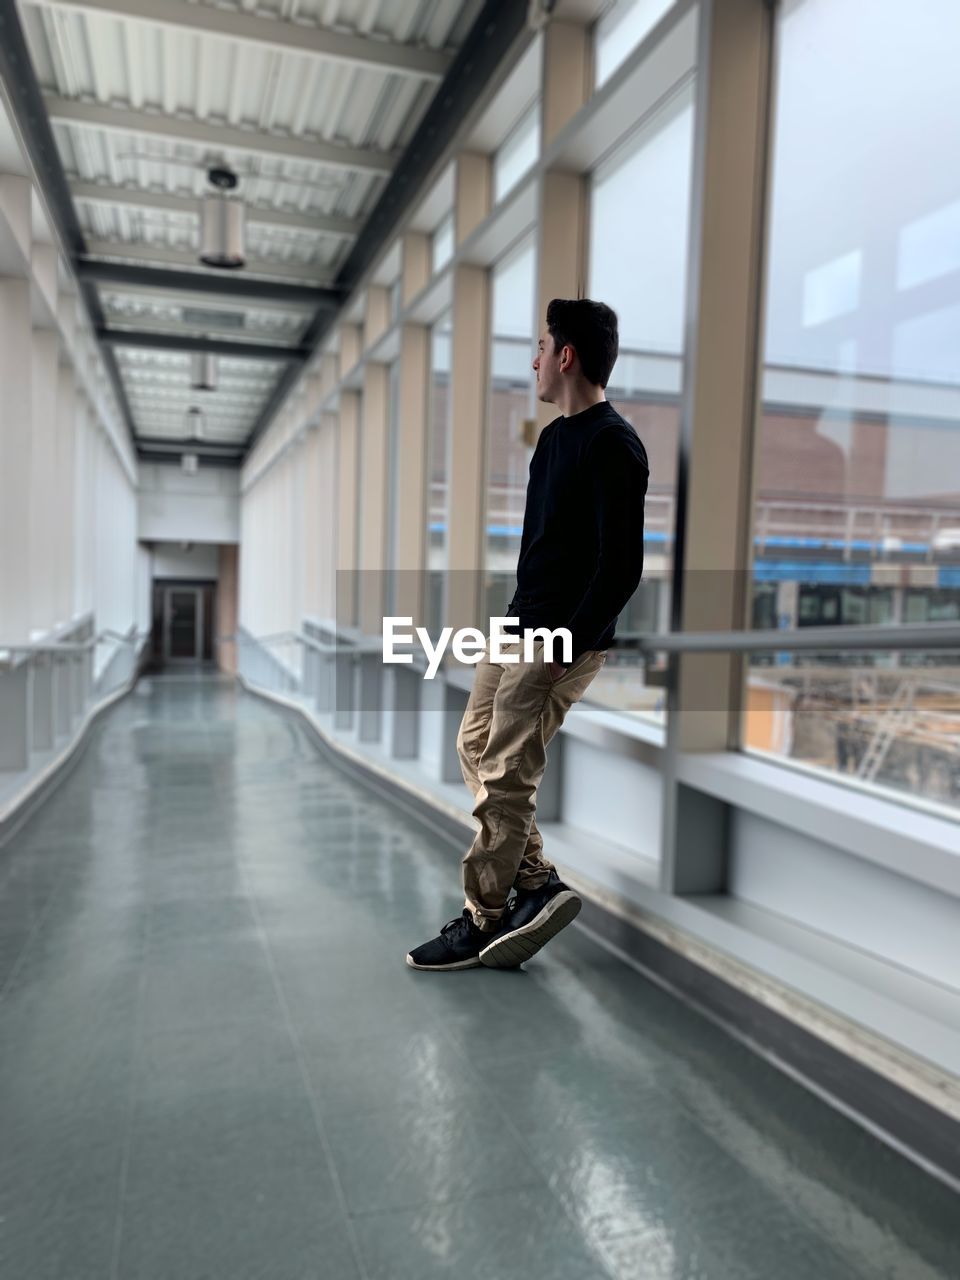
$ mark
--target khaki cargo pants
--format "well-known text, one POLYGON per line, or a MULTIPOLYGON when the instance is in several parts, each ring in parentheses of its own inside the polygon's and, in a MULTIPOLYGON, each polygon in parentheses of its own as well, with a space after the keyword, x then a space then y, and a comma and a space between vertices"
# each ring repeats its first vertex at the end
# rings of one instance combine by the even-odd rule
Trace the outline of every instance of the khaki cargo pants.
POLYGON ((458 734, 457 745, 463 775, 475 798, 474 814, 480 829, 462 864, 466 906, 481 929, 494 930, 513 886, 535 889, 545 882, 553 865, 543 856, 543 841, 535 823, 536 793, 546 765, 546 746, 555 735, 571 705, 578 702, 605 662, 606 651, 586 651, 555 680, 543 661, 542 641, 536 641, 533 660, 524 663, 520 641, 502 650, 520 654, 519 663, 492 662, 489 643, 476 669, 474 683, 458 734))

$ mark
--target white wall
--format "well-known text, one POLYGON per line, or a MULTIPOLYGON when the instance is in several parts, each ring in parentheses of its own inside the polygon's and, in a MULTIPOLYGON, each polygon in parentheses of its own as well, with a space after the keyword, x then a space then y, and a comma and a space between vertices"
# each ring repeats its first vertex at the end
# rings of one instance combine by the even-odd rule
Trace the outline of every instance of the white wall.
POLYGON ((152 575, 153 579, 166 578, 175 578, 205 580, 216 580, 219 576, 219 544, 192 544, 186 550, 178 543, 156 543, 153 549, 152 564, 152 575))
POLYGON ((112 629, 124 634, 147 626, 147 563, 136 541, 137 461, 72 276, 44 219, 28 160, 19 151, 17 135, 0 103, 0 271, 3 293, 0 319, 0 640, 15 644, 45 635, 79 615, 92 612, 97 630, 112 629))
POLYGON ((239 624, 254 636, 300 629, 305 616, 335 617, 335 552, 338 515, 336 419, 327 415, 309 430, 310 440, 299 430, 314 416, 310 400, 296 393, 248 458, 241 475, 240 522, 242 527, 238 616, 239 624), (308 549, 302 545, 306 536, 312 541, 308 549))
POLYGON ((735 808, 731 820, 731 854, 728 889, 731 896, 765 909, 872 954, 889 959, 903 967, 960 990, 960 960, 957 945, 960 904, 956 898, 911 880, 908 863, 900 876, 800 832, 735 808))
POLYGON ((222 468, 201 468, 194 474, 185 473, 178 465, 148 464, 140 466, 138 533, 141 540, 187 541, 213 543, 237 543, 240 538, 239 494, 239 470, 222 468))

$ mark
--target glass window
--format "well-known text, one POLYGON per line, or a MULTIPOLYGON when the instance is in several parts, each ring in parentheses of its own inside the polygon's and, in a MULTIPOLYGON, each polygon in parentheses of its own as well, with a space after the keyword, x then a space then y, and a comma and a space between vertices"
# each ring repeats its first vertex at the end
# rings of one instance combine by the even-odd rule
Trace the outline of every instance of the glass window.
POLYGON ((673 5, 676 0, 616 0, 597 24, 595 35, 595 84, 597 88, 607 81, 673 5))
POLYGON ((643 582, 620 618, 615 645, 587 697, 659 720, 663 710, 660 690, 645 687, 642 665, 630 644, 631 636, 668 627, 683 356, 692 158, 693 90, 690 86, 677 95, 594 174, 591 188, 589 294, 613 307, 619 319, 620 352, 607 392, 609 401, 636 429, 649 455, 650 475, 645 511, 643 582))
MULTIPOLYGON (((762 385, 754 517, 754 578, 776 586, 780 625, 842 625, 927 620, 938 608, 960 606, 957 551, 960 539, 960 169, 950 163, 960 99, 955 53, 960 37, 960 7, 946 0, 907 9, 896 0, 788 0, 777 9, 775 100, 762 385)), ((956 705, 960 695, 956 655, 840 654, 782 656, 775 688, 749 681, 744 745, 938 800, 960 803, 960 771, 944 762, 957 759, 956 705), (783 734, 772 744, 749 712, 775 695, 781 701, 783 734), (851 665, 879 669, 881 674, 850 679, 851 665), (920 666, 938 665, 935 683, 922 676, 920 666)))
POLYGON ((433 235, 431 244, 432 258, 432 269, 435 274, 452 258, 455 247, 454 238, 455 234, 453 213, 451 212, 438 226, 433 235))
POLYGON ((451 319, 449 312, 436 322, 431 332, 430 424, 428 446, 426 535, 427 539, 427 589, 426 614, 428 631, 434 636, 442 627, 445 602, 444 587, 448 561, 448 507, 450 415, 451 319))
POLYGON ((493 159, 494 204, 499 202, 528 171, 538 158, 540 149, 540 108, 538 102, 531 106, 505 140, 493 159))
POLYGON ((516 586, 516 568, 521 540, 531 449, 522 441, 522 421, 534 415, 532 353, 534 345, 535 249, 530 239, 494 269, 492 280, 492 336, 490 413, 488 439, 486 497, 486 617, 504 615, 516 586))

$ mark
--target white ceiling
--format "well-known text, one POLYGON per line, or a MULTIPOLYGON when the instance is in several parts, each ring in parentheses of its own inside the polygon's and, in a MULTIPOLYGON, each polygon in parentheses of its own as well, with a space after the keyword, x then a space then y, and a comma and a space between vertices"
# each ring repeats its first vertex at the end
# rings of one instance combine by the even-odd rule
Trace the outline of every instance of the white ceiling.
MULTIPOLYGON (((197 271, 196 294, 100 284, 100 301, 109 328, 297 345, 312 315, 302 307, 204 295, 205 270, 197 261, 200 199, 210 162, 227 163, 240 177, 239 193, 247 206, 246 275, 319 286, 332 282, 478 12, 481 0, 244 0, 234 7, 198 0, 27 0, 22 6, 24 28, 90 257, 197 271)), ((190 393, 186 354, 122 346, 115 349, 139 437, 191 435, 186 409, 201 402, 210 437, 243 443, 284 365, 261 360, 221 359, 220 387, 216 393, 190 393)))

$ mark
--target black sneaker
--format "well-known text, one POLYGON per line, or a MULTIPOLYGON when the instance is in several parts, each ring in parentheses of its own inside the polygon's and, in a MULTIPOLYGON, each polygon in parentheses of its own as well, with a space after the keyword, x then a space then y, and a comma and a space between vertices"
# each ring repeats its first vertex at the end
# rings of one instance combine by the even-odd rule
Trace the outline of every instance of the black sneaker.
POLYGON ((573 921, 581 909, 582 900, 559 879, 554 869, 543 886, 532 890, 518 890, 515 904, 504 916, 499 930, 480 952, 480 962, 487 967, 511 968, 518 967, 535 954, 556 934, 573 921))
POLYGON ((469 909, 464 908, 462 915, 444 925, 438 937, 411 951, 406 957, 407 964, 416 969, 437 971, 465 969, 480 966, 479 952, 485 943, 492 935, 479 929, 475 924, 469 909))

